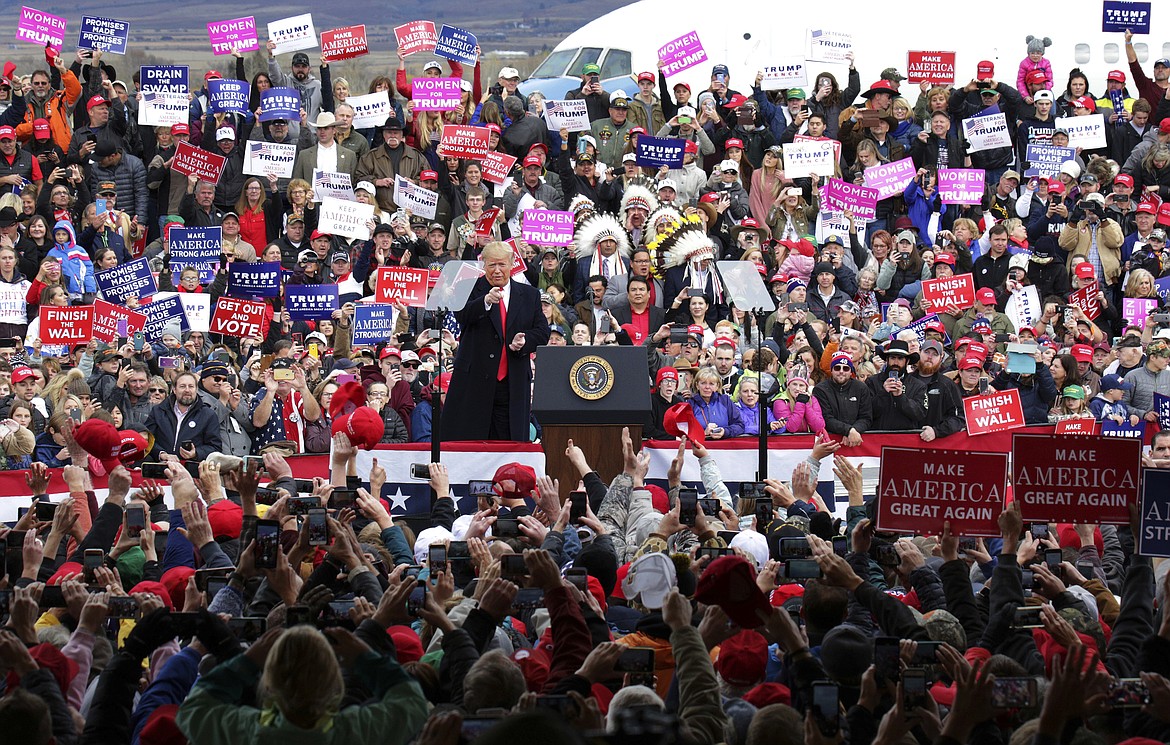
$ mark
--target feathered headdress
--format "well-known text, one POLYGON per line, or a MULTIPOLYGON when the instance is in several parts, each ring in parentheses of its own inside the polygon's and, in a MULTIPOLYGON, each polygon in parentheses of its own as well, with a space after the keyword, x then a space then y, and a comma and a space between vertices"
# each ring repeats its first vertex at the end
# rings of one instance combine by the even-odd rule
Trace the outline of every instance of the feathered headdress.
POLYGON ((629 236, 620 223, 611 215, 604 213, 595 213, 581 224, 575 232, 573 247, 577 258, 591 257, 596 253, 598 243, 602 240, 608 238, 615 240, 617 244, 617 252, 620 256, 628 258, 631 252, 631 246, 629 236))
MULTIPOLYGON (((692 270, 698 262, 715 259, 715 244, 711 237, 707 234, 699 215, 693 214, 682 218, 667 229, 665 233, 655 237, 648 246, 652 259, 652 270, 657 277, 664 278, 668 269, 675 267, 684 267, 684 278, 689 282, 692 276, 692 270)), ((721 303, 723 291, 717 274, 712 273, 712 280, 716 301, 721 303)))
POLYGON ((623 214, 632 207, 640 207, 650 212, 657 210, 659 202, 654 192, 640 182, 635 181, 626 185, 620 207, 623 214))
POLYGON ((672 205, 664 203, 658 206, 648 217, 647 223, 655 233, 659 224, 664 222, 669 225, 679 223, 682 219, 681 213, 672 205))

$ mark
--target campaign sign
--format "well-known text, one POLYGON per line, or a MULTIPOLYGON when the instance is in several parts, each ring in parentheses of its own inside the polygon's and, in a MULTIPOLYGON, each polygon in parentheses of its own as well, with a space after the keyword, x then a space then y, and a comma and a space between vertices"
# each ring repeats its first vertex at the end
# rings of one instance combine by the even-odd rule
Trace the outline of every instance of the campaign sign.
POLYGON ((179 321, 181 332, 189 331, 190 327, 183 306, 179 292, 162 297, 156 295, 152 301, 140 308, 140 312, 144 314, 146 318, 142 331, 148 341, 160 341, 165 327, 175 320, 179 321))
POLYGON ((1003 148, 1012 146, 1009 127, 1004 112, 999 112, 963 119, 963 128, 964 136, 968 144, 967 152, 972 153, 993 149, 1003 148))
POLYGON ((374 218, 374 205, 326 197, 319 204, 319 221, 318 228, 321 232, 331 235, 340 235, 361 240, 368 240, 370 236, 370 229, 367 223, 374 218))
POLYGON ((491 235, 492 231, 502 212, 501 208, 495 207, 484 212, 477 220, 475 224, 475 234, 478 236, 487 237, 491 235))
POLYGON ((517 161, 517 157, 495 151, 489 151, 484 157, 480 164, 484 180, 494 184, 503 184, 505 180, 517 161))
POLYGON ((437 43, 437 37, 434 22, 421 20, 397 26, 394 29, 398 50, 405 56, 409 56, 415 53, 433 51, 437 43))
POLYGON ((337 284, 324 284, 320 285, 285 285, 284 308, 289 314, 292 320, 314 321, 331 318, 333 311, 339 309, 339 292, 337 284))
POLYGON ((931 450, 926 456, 920 448, 882 447, 877 491, 878 501, 877 529, 882 531, 937 534, 942 532, 944 522, 949 522, 952 535, 993 537, 999 535, 997 520, 1003 510, 1008 471, 1008 454, 948 450, 931 450))
POLYGON ((93 336, 93 305, 62 307, 41 305, 39 309, 39 338, 46 343, 56 345, 87 344, 93 336))
POLYGON ((1005 306, 1004 314, 1012 321, 1014 328, 1019 329, 1030 327, 1040 318, 1042 311, 1041 302, 1038 289, 1035 285, 1029 285, 1012 292, 1005 306))
POLYGON ((365 24, 340 28, 322 32, 320 38, 321 56, 328 62, 340 61, 365 55, 369 53, 365 24))
POLYGON ((876 218, 876 204, 878 200, 878 193, 876 189, 857 185, 834 178, 830 178, 825 186, 823 194, 823 200, 829 209, 840 211, 852 211, 855 217, 860 220, 872 220, 876 218))
POLYGON ((357 129, 381 126, 393 111, 390 103, 388 90, 359 96, 349 96, 345 103, 354 109, 353 128, 357 129))
POLYGON ((146 322, 146 316, 140 312, 97 298, 94 301, 93 328, 93 338, 104 343, 113 345, 117 343, 119 336, 128 337, 134 333, 142 330, 146 322), (122 334, 118 334, 118 324, 121 320, 126 322, 126 328, 122 334))
POLYGON ((461 94, 461 80, 457 78, 446 78, 416 77, 411 81, 413 102, 415 111, 448 111, 458 109, 460 104, 461 94))
POLYGON ((1058 435, 1089 436, 1094 436, 1099 434, 1099 422, 1091 418, 1083 417, 1070 417, 1056 422, 1054 433, 1058 435))
POLYGON ((770 64, 764 64, 761 68, 763 75, 761 86, 761 90, 780 90, 807 85, 808 79, 807 65, 803 56, 798 55, 777 60, 770 64))
POLYGON ((562 211, 542 209, 526 209, 523 214, 523 222, 522 235, 524 241, 530 244, 564 246, 571 245, 573 241, 574 227, 574 213, 569 211, 562 211))
POLYGON ((217 226, 188 228, 172 227, 170 234, 171 271, 178 271, 187 266, 194 266, 199 270, 201 283, 205 284, 213 280, 222 250, 222 229, 217 226))
POLYGON ((1019 433, 1013 436, 1013 476, 1014 494, 1025 522, 1058 522, 1104 524, 1129 524, 1128 505, 1137 501, 1139 494, 1141 441, 1128 439, 1097 437, 1064 437, 1056 435, 1019 433))
POLYGON ((658 49, 657 57, 661 62, 660 70, 668 78, 694 66, 704 63, 708 58, 696 31, 692 31, 669 42, 658 49))
POLYGON ((268 23, 268 39, 276 43, 276 47, 272 50, 272 54, 277 55, 317 47, 318 43, 311 13, 307 13, 268 23))
MULTIPOLYGON (((931 313, 914 321, 906 326, 903 330, 912 331, 916 334, 920 345, 926 342, 926 327, 932 323, 940 320, 937 313, 931 313)), ((882 302, 881 311, 882 318, 885 319, 889 304, 882 302)), ((951 340, 949 334, 944 333, 944 345, 951 345, 951 340)))
POLYGON ((240 338, 250 338, 262 336, 261 332, 266 305, 263 301, 221 296, 216 302, 209 326, 209 333, 220 334, 240 338))
POLYGON ((144 258, 139 258, 95 273, 96 284, 104 299, 113 303, 124 304, 129 297, 142 298, 151 296, 157 292, 157 286, 148 261, 144 258))
POLYGON ((236 296, 259 297, 274 297, 279 296, 280 290, 281 268, 280 262, 265 262, 249 263, 231 262, 229 266, 228 292, 236 296))
POLYGON ((67 19, 26 6, 22 6, 15 37, 19 41, 35 44, 42 47, 50 45, 57 50, 62 50, 67 19))
POLYGON ((918 175, 912 159, 908 157, 897 161, 875 165, 864 169, 864 182, 867 186, 878 190, 878 200, 900 195, 904 192, 907 186, 918 175))
POLYGON ((1091 321, 1100 316, 1101 312, 1100 304, 1098 296, 1099 290, 1098 284, 1095 280, 1090 282, 1080 289, 1069 294, 1069 304, 1079 308, 1091 321))
POLYGON ((1058 129, 1065 129, 1068 133, 1068 146, 1072 148, 1094 149, 1103 148, 1107 145, 1104 116, 1100 114, 1091 114, 1084 116, 1077 116, 1056 118, 1053 125, 1058 129))
POLYGON ((291 178, 295 164, 297 145, 290 143, 272 143, 265 141, 255 141, 249 140, 245 145, 245 155, 243 173, 247 175, 267 176, 272 175, 278 178, 291 178))
POLYGON ((201 293, 186 292, 178 293, 183 310, 191 331, 197 331, 208 333, 212 311, 210 293, 201 293))
POLYGON ((157 92, 187 94, 188 90, 189 68, 185 66, 175 65, 152 65, 140 67, 141 91, 146 92, 157 92))
POLYGON ((809 60, 822 62, 841 63, 847 64, 849 61, 846 55, 853 50, 853 38, 851 34, 823 29, 809 29, 809 60))
POLYGON ((477 58, 475 50, 478 43, 476 36, 463 29, 445 24, 443 24, 438 34, 434 51, 437 56, 457 61, 467 65, 475 65, 477 58))
POLYGON ((590 125, 586 101, 581 99, 573 100, 545 100, 544 115, 548 129, 552 131, 558 131, 563 128, 571 132, 590 131, 590 125))
POLYGON ((148 92, 140 93, 140 104, 137 117, 137 124, 145 126, 164 126, 169 127, 179 123, 188 123, 190 104, 187 93, 159 92, 148 92))
POLYGON ((489 150, 490 130, 485 127, 479 127, 466 125, 444 124, 442 130, 439 148, 440 154, 444 157, 457 157, 477 160, 486 156, 489 150))
POLYGON ((677 169, 682 167, 686 141, 680 138, 662 137, 654 137, 647 135, 639 135, 637 142, 636 151, 637 165, 657 168, 663 166, 677 169))
POLYGON ((207 24, 209 40, 214 55, 221 55, 230 54, 237 49, 242 52, 255 51, 259 49, 258 36, 254 17, 250 16, 236 19, 211 22, 207 24))
POLYGON ((1155 279, 1155 289, 1162 300, 1163 304, 1170 305, 1170 277, 1155 279))
POLYGON ((1156 392, 1154 392, 1153 399, 1155 410, 1157 414, 1160 429, 1170 429, 1170 396, 1156 392))
POLYGON ((250 84, 246 81, 227 79, 212 79, 207 81, 209 107, 212 113, 233 113, 248 114, 250 101, 250 84))
POLYGON ((975 303, 975 290, 973 276, 969 272, 949 277, 924 280, 922 284, 922 291, 924 304, 928 303, 931 309, 939 310, 952 306, 964 311, 975 303))
POLYGON ((1142 481, 1139 516, 1139 529, 1137 539, 1137 553, 1146 557, 1170 557, 1170 470, 1151 468, 1144 468, 1141 473, 1142 481))
POLYGON ((1135 325, 1144 328, 1146 319, 1151 311, 1158 306, 1159 300, 1148 298, 1123 298, 1122 312, 1125 319, 1135 325))
POLYGON ((101 17, 83 16, 81 23, 77 47, 85 49, 100 50, 110 53, 124 55, 128 44, 129 22, 101 17))
POLYGON ((1020 394, 1016 388, 970 397, 963 400, 968 433, 972 436, 1004 431, 1026 426, 1020 394))
POLYGON ((1135 34, 1149 34, 1151 21, 1151 2, 1132 2, 1121 0, 1104 0, 1102 14, 1102 31, 1108 33, 1123 33, 1128 30, 1135 34))
POLYGON ((434 219, 437 211, 438 193, 422 188, 401 176, 395 175, 394 202, 399 208, 409 209, 415 215, 419 215, 428 219, 434 219))
POLYGON ((333 172, 314 169, 313 173, 312 186, 313 195, 315 199, 333 198, 343 200, 354 201, 355 197, 352 186, 352 180, 350 174, 341 172, 333 172))
POLYGON ((212 183, 217 183, 227 158, 191 145, 187 142, 179 141, 177 145, 177 151, 172 163, 172 169, 183 175, 194 175, 203 180, 212 183))
POLYGON ((1062 147, 1044 144, 1027 144, 1025 159, 1029 166, 1025 175, 1030 176, 1054 176, 1058 174, 1064 162, 1075 159, 1075 149, 1070 147, 1062 147))
POLYGON ((355 306, 354 315, 352 320, 353 328, 352 342, 353 346, 374 345, 392 337, 397 314, 395 308, 388 304, 368 304, 360 303, 355 306))
POLYGON ((943 204, 953 204, 964 205, 981 204, 985 191, 985 171, 981 169, 942 169, 938 170, 937 187, 940 200, 943 204))
POLYGON ((300 121, 301 98, 299 93, 296 89, 289 87, 276 87, 261 91, 261 112, 259 116, 259 121, 266 122, 276 119, 283 119, 291 121, 300 121))
POLYGON ((1101 422, 1101 436, 1103 437, 1135 439, 1140 442, 1144 442, 1146 427, 1146 422, 1142 419, 1135 425, 1131 424, 1128 420, 1120 422, 1110 419, 1106 419, 1101 422))
POLYGON ((796 134, 793 138, 793 142, 825 142, 830 143, 833 147, 833 159, 832 163, 835 164, 840 161, 841 153, 841 142, 823 136, 819 138, 801 134, 796 134))
POLYGON ((907 83, 916 85, 923 82, 928 82, 935 85, 953 85, 955 81, 955 67, 956 53, 952 51, 907 51, 907 83))
POLYGON ((423 307, 426 303, 429 274, 428 270, 397 266, 379 267, 376 277, 375 302, 385 304, 399 301, 410 307, 423 307))

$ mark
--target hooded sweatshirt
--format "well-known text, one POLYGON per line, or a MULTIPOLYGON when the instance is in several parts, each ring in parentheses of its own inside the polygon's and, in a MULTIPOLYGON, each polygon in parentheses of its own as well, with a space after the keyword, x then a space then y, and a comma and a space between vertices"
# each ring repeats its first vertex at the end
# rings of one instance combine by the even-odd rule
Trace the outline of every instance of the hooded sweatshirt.
POLYGON ((94 269, 88 253, 76 243, 76 235, 72 224, 65 220, 60 220, 53 227, 54 246, 48 253, 49 257, 57 258, 62 264, 62 275, 65 276, 71 304, 81 300, 84 294, 96 294, 96 285, 94 277, 94 269), (66 231, 69 237, 66 243, 56 243, 56 233, 61 230, 66 231))

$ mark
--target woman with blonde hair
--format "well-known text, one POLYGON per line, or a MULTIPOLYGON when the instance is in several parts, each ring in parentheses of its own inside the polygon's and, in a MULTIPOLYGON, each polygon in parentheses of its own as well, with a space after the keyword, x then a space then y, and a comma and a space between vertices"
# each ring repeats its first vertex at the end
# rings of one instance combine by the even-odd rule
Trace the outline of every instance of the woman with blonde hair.
POLYGON ((1124 298, 1134 298, 1161 299, 1155 285, 1155 277, 1147 269, 1137 268, 1130 272, 1124 291, 1124 298))
POLYGON ((909 153, 913 142, 924 129, 917 124, 913 116, 910 103, 906 98, 899 96, 892 101, 890 111, 897 124, 888 135, 903 145, 905 153, 909 153))
POLYGON ((775 145, 765 150, 760 167, 753 170, 750 180, 749 197, 749 209, 752 216, 761 224, 766 223, 771 207, 768 201, 770 197, 773 201, 779 193, 780 187, 784 179, 784 174, 781 161, 782 149, 780 145, 775 145))

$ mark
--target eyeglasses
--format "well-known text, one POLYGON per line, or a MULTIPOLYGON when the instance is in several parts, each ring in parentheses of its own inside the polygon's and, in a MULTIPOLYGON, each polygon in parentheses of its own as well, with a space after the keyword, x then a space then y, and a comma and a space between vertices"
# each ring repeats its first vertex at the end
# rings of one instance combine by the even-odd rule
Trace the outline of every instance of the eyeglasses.
POLYGON ((386 398, 389 394, 382 392, 370 392, 368 395, 369 398, 386 398))
POLYGON ((166 389, 162 388, 151 388, 147 390, 151 393, 167 393, 166 389))
POLYGON ((692 342, 686 342, 683 346, 690 348, 698 348, 701 346, 700 343, 691 341, 692 342))
POLYGON ((405 362, 400 365, 405 368, 419 368, 421 364, 410 362, 405 362))
POLYGON ((847 371, 852 372, 852 367, 842 364, 832 366, 831 371, 847 371))

